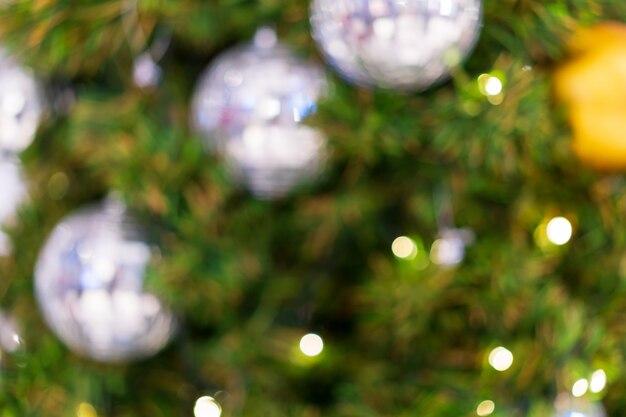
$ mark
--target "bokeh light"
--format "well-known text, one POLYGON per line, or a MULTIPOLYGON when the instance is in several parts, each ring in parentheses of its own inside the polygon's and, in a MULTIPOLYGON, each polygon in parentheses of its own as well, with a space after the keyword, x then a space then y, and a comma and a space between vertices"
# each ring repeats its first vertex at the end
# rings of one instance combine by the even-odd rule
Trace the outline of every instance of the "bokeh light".
POLYGON ((95 409, 91 404, 83 402, 77 407, 76 412, 77 417, 97 417, 98 415, 95 409))
POLYGON ((572 236, 573 232, 573 228, 571 222, 567 219, 563 217, 556 217, 549 221, 546 231, 548 239, 555 245, 563 245, 569 242, 572 236))
POLYGON ((513 353, 507 349, 503 347, 498 347, 493 349, 489 355, 489 363, 492 367, 498 371, 502 372, 508 370, 512 366, 514 359, 513 353))
POLYGON ((593 373, 591 377, 589 386, 590 390, 594 393, 598 393, 605 389, 607 382, 607 376, 604 370, 600 369, 593 373))
POLYGON ((196 401, 194 409, 194 417, 221 417, 222 409, 215 399, 209 396, 203 396, 196 401))
POLYGON ((575 397, 581 397, 586 394, 589 388, 589 382, 585 379, 579 379, 579 380, 575 382, 572 388, 572 395, 575 397))
POLYGON ((499 78, 492 76, 491 76, 486 80, 485 85, 485 91, 487 95, 493 96, 497 95, 501 93, 503 89, 503 85, 501 80, 499 78))
POLYGON ((488 416, 492 414, 495 410, 495 404, 492 400, 487 400, 482 402, 478 405, 476 412, 478 416, 488 416))
POLYGON ((410 238, 405 236, 401 236, 394 240, 392 244, 392 251, 395 256, 402 259, 414 259, 418 253, 418 249, 416 243, 410 238))
POLYGON ((451 267, 460 264, 463 260, 465 256, 465 244, 461 239, 455 238, 446 238, 442 239, 437 239, 431 247, 430 258, 432 262, 438 265, 447 266, 451 267))
POLYGON ((494 105, 498 105, 502 103, 504 99, 504 84, 501 78, 492 74, 482 74, 477 78, 478 86, 479 90, 482 95, 486 96, 489 102, 494 105))
POLYGON ((302 352, 306 355, 310 357, 314 357, 320 355, 323 350, 324 346, 323 340, 319 335, 310 333, 302 337, 299 345, 302 352))

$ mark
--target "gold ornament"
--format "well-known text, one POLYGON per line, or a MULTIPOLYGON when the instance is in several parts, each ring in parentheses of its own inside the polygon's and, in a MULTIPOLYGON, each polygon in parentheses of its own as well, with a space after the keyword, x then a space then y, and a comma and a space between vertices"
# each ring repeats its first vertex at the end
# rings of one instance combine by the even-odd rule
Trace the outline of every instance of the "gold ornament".
POLYGON ((618 23, 602 23, 590 28, 582 29, 573 36, 571 43, 572 57, 556 71, 555 84, 557 97, 568 107, 570 123, 573 131, 573 150, 581 160, 592 167, 602 170, 613 171, 626 169, 626 25, 618 23))

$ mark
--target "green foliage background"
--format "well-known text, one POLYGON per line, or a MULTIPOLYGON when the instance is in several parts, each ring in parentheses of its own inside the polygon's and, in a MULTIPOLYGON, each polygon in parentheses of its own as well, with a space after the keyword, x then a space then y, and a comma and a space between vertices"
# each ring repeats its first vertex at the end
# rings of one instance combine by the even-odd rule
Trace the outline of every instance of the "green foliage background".
POLYGON ((596 175, 576 161, 570 150, 568 129, 550 94, 552 68, 563 60, 563 40, 576 24, 626 19, 624 0, 485 0, 483 33, 475 51, 451 81, 424 93, 406 95, 354 88, 329 72, 334 90, 312 122, 327 133, 331 158, 324 176, 280 202, 256 201, 230 179, 222 162, 205 154, 188 127, 188 102, 200 72, 220 50, 249 39, 260 24, 275 24, 282 39, 313 61, 321 60, 309 35, 306 0, 140 0, 136 17, 129 2, 118 0, 24 0, 2 3, 0 14, 0 38, 45 79, 63 80, 75 86, 78 100, 68 113, 47 119, 33 146, 22 155, 31 183, 32 201, 20 211, 20 225, 11 230, 16 249, 13 258, 0 260, 0 304, 20 321, 26 348, 16 355, 3 355, 0 376, 0 417, 72 416, 81 401, 93 404, 100 416, 191 416, 195 399, 202 395, 215 395, 223 405, 225 416, 274 417, 472 416, 480 400, 493 399, 497 416, 550 416, 554 397, 601 366, 609 375, 609 390, 601 395, 610 416, 626 415, 626 257, 626 184, 622 175, 596 175), (33 268, 39 248, 54 225, 75 208, 104 196, 111 189, 119 190, 140 218, 150 225, 164 253, 148 278, 148 285, 170 304, 181 319, 181 332, 166 350, 153 359, 127 365, 103 366, 73 355, 47 329, 33 299, 33 268), (462 265, 453 270, 393 258, 389 247, 395 237, 408 234, 429 248, 437 234, 434 194, 442 187, 451 189, 456 225, 473 229, 477 237, 462 265), (132 86, 132 57, 146 49, 145 34, 159 29, 171 31, 174 41, 163 61, 165 80, 156 91, 146 92, 132 86), (574 241, 562 248, 542 248, 533 237, 538 226, 554 215, 565 215, 576 223, 574 241), (477 92, 476 77, 497 70, 505 80, 505 102, 495 107, 477 92), (327 349, 318 360, 305 361, 296 351, 299 337, 310 330, 323 335, 327 349), (510 371, 499 374, 487 365, 486 354, 500 344, 516 354, 510 371))

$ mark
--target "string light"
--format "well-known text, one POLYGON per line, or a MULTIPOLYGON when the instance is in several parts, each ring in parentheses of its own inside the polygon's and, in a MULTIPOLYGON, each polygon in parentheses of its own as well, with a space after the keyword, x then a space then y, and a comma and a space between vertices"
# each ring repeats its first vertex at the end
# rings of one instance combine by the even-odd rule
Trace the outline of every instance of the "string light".
POLYGON ((414 259, 418 253, 418 249, 416 243, 410 238, 405 236, 401 236, 394 240, 392 244, 392 251, 395 256, 402 259, 414 259))
POLYGON ((478 406, 476 411, 477 415, 482 417, 491 415, 495 410, 495 404, 494 402, 490 400, 486 400, 486 401, 481 402, 478 406))
POLYGON ((590 390, 594 393, 598 393, 605 389, 607 382, 607 376, 604 370, 600 369, 592 374, 590 381, 590 390))
POLYGON ((587 393, 589 386, 589 382, 585 379, 579 379, 579 380, 575 382, 572 388, 572 395, 575 397, 581 397, 587 393))
POLYGON ((194 417, 221 417, 222 409, 215 399, 209 396, 203 396, 197 400, 194 409, 194 417))
POLYGON ((508 370, 512 366, 514 359, 513 353, 507 349, 503 347, 498 347, 493 349, 489 355, 489 363, 492 367, 498 371, 502 372, 508 370))
POLYGON ((478 85, 480 93, 486 96, 489 102, 494 105, 498 105, 502 103, 504 99, 503 88, 504 90, 504 85, 502 80, 500 77, 490 74, 481 74, 478 78, 478 85))
POLYGON ((496 77, 492 76, 490 76, 487 80, 485 84, 485 91, 487 95, 494 96, 495 96, 501 93, 503 89, 503 85, 501 80, 496 77))
POLYGON ((556 217, 549 221, 546 231, 548 239, 554 244, 559 246, 564 245, 569 242, 572 236, 573 232, 573 228, 571 222, 567 219, 563 217, 556 217))
POLYGON ((323 350, 324 346, 323 340, 319 335, 310 333, 306 335, 301 338, 299 346, 300 346, 300 349, 306 356, 313 357, 320 355, 323 350))

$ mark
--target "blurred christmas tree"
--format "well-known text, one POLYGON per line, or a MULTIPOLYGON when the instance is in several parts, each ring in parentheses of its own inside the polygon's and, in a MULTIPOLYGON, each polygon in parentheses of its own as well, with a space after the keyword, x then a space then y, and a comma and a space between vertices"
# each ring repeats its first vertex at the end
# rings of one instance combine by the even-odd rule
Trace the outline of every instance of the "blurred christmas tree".
POLYGON ((211 396, 221 405, 223 416, 530 416, 601 416, 601 406, 612 416, 626 415, 626 255, 626 183, 622 175, 597 173, 573 156, 567 112, 552 99, 554 69, 568 60, 566 40, 578 26, 626 18, 624 0, 486 0, 483 5, 483 27, 477 46, 450 80, 418 94, 354 87, 328 69, 330 92, 307 122, 325 134, 328 144, 326 168, 320 178, 273 202, 256 199, 236 182, 223 160, 208 153, 189 125, 191 98, 201 72, 221 51, 250 40, 261 25, 275 25, 279 38, 314 65, 323 62, 310 34, 308 0, 144 0, 80 1, 26 0, 0 2, 1 43, 49 85, 49 114, 40 127, 34 143, 21 155, 31 197, 7 231, 12 239, 13 254, 0 258, 0 324, 9 337, 0 336, 0 413, 1 417, 46 416, 192 416, 217 417, 219 409, 200 397, 211 396), (33 273, 40 249, 58 221, 82 205, 99 200, 116 189, 162 250, 146 277, 146 286, 170 305, 178 320, 178 331, 169 346, 155 357, 125 364, 102 364, 71 352, 48 328, 34 296, 33 273), (579 406, 555 412, 555 398, 581 397, 579 406))

